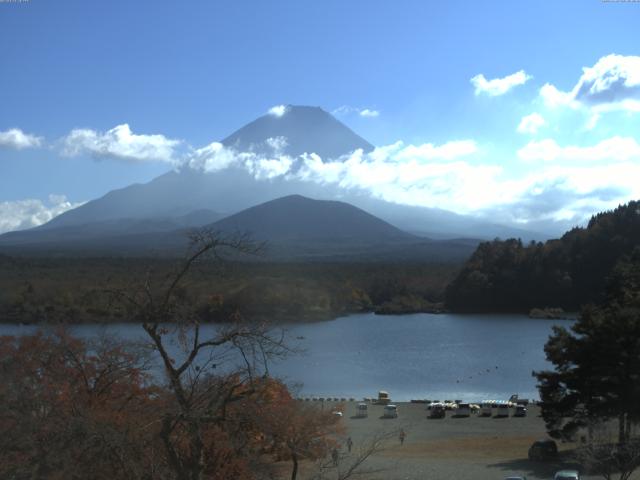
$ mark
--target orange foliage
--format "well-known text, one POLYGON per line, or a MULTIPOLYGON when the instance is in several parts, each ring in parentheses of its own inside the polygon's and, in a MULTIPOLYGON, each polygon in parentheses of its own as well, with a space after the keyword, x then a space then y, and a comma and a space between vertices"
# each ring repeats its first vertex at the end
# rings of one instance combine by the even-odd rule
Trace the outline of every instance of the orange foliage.
POLYGON ((33 336, 0 338, 0 431, 6 432, 0 438, 0 478, 71 478, 77 475, 87 478, 135 478, 142 470, 153 467, 146 463, 145 444, 150 443, 142 426, 151 420, 149 406, 155 402, 156 390, 145 386, 145 376, 136 364, 136 358, 120 345, 104 343, 90 350, 85 343, 58 331, 55 335, 38 334, 33 336))
MULTIPOLYGON (((106 341, 90 345, 61 331, 50 335, 41 333, 20 337, 0 337, 0 432, 0 478, 45 478, 49 479, 90 478, 99 480, 175 478, 161 432, 168 418, 172 447, 179 458, 189 459, 192 438, 189 423, 176 413, 174 399, 168 389, 151 385, 151 379, 141 367, 143 363, 139 353, 119 343, 106 341)), ((209 422, 204 411, 200 434, 204 448, 202 478, 217 480, 232 478, 251 479, 257 471, 264 471, 276 460, 312 459, 325 456, 336 444, 336 436, 341 432, 338 417, 293 399, 285 384, 269 378, 243 382, 235 375, 225 377, 212 377, 202 384, 204 391, 218 396, 227 384, 239 385, 233 392, 241 399, 230 403, 209 422)))

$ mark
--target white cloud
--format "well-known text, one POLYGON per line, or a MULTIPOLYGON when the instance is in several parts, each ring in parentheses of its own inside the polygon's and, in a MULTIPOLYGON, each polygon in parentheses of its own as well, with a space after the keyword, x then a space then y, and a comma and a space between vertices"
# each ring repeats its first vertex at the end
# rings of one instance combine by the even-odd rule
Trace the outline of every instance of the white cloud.
POLYGON ((0 233, 31 228, 45 223, 64 212, 82 205, 82 203, 73 203, 68 201, 65 195, 50 195, 46 204, 40 200, 36 199, 30 199, 0 202, 0 233))
MULTIPOLYGON (((365 190, 375 196, 392 201, 416 205, 427 204, 450 204, 460 209, 468 209, 470 205, 479 205, 478 196, 484 189, 489 178, 500 173, 502 169, 496 166, 475 166, 462 160, 478 151, 478 147, 473 140, 459 140, 437 145, 430 143, 406 146, 400 141, 365 154, 361 149, 339 159, 325 161, 313 152, 293 159, 274 150, 274 155, 263 155, 252 152, 239 152, 216 143, 195 151, 188 163, 192 168, 199 168, 209 172, 216 171, 233 166, 245 169, 257 179, 273 179, 279 177, 285 180, 298 180, 323 184, 335 184, 342 187, 365 190)), ((496 196, 501 195, 500 191, 494 190, 481 194, 496 196)))
POLYGON ((522 118, 517 128, 517 132, 521 133, 534 134, 543 126, 546 124, 544 118, 538 113, 535 112, 522 118))
POLYGON ((213 142, 210 144, 194 151, 186 162, 191 168, 202 170, 206 172, 214 172, 225 169, 237 162, 237 155, 235 151, 226 147, 221 142, 213 142))
POLYGON ((169 139, 163 135, 159 134, 148 135, 144 134, 134 134, 127 123, 115 127, 103 133, 89 129, 73 129, 63 140, 63 154, 70 156, 89 154, 98 158, 111 158, 128 161, 140 162, 159 161, 174 164, 178 162, 176 155, 176 148, 181 142, 177 140, 169 139))
POLYGON ((540 96, 549 107, 568 106, 574 108, 586 107, 595 112, 618 110, 638 112, 640 108, 640 56, 626 56, 611 54, 600 58, 593 67, 583 67, 583 72, 576 84, 571 91, 565 92, 550 84, 545 84, 540 91, 540 96))
POLYGON ((519 215, 523 219, 529 221, 533 220, 570 221, 575 225, 583 222, 596 212, 612 208, 631 199, 640 197, 640 186, 635 179, 640 178, 640 164, 636 161, 619 161, 613 164, 601 163, 593 164, 553 165, 539 170, 536 174, 524 177, 520 191, 512 203, 502 206, 502 210, 511 210, 511 215, 519 215))
POLYGON ((277 137, 269 137, 265 142, 274 152, 279 153, 285 149, 288 144, 287 138, 283 136, 279 136, 277 137))
POLYGON ((529 75, 523 70, 517 72, 502 78, 498 78, 487 80, 483 74, 479 74, 470 79, 471 82, 475 88, 475 95, 486 94, 490 96, 499 96, 504 94, 516 86, 522 85, 533 77, 529 75))
POLYGON ((30 134, 25 133, 20 129, 15 128, 4 131, 0 131, 0 147, 6 147, 20 150, 20 149, 40 147, 43 142, 43 138, 30 134))
POLYGON ((366 108, 359 112, 360 117, 377 117, 381 114, 378 110, 374 110, 366 108))
POLYGON ((247 159, 245 162, 245 166, 249 172, 253 174, 258 179, 269 179, 283 176, 288 173, 293 165, 294 161, 291 157, 283 156, 279 158, 259 158, 247 159))
POLYGON ((596 126, 601 117, 601 115, 597 113, 593 113, 589 118, 585 125, 585 129, 588 130, 593 130, 596 126))
POLYGON ((368 118, 375 118, 380 116, 380 111, 375 109, 367 108, 360 108, 347 105, 343 105, 331 111, 334 116, 345 116, 353 114, 357 114, 361 117, 368 118))
POLYGON ((554 86, 548 83, 546 83, 540 90, 540 96, 548 107, 553 108, 560 106, 568 106, 576 109, 579 105, 574 99, 571 93, 563 92, 559 90, 554 86))
POLYGON ((557 159, 561 149, 555 141, 556 140, 548 139, 537 141, 531 141, 524 147, 518 150, 517 154, 520 159, 527 162, 542 161, 547 162, 557 159))
POLYGON ((496 164, 480 163, 472 157, 482 149, 472 140, 456 140, 438 144, 406 145, 400 142, 377 148, 368 154, 358 150, 341 158, 325 161, 314 152, 296 158, 285 156, 275 150, 269 155, 236 151, 218 144, 212 144, 196 151, 189 164, 210 172, 232 167, 244 169, 258 180, 302 181, 360 191, 394 203, 440 208, 461 213, 490 216, 493 221, 540 222, 569 221, 575 223, 582 222, 595 211, 610 208, 635 196, 640 198, 640 144, 629 137, 613 137, 590 146, 562 145, 551 139, 530 142, 516 153, 519 158, 534 164, 533 168, 516 170, 496 164))
POLYGON ((406 160, 406 159, 427 160, 452 160, 461 157, 467 156, 477 152, 478 148, 475 142, 471 140, 462 140, 460 141, 453 141, 447 142, 441 145, 435 145, 431 143, 427 143, 417 146, 409 145, 396 153, 396 158, 406 160))
POLYGON ((272 107, 268 110, 268 114, 272 115, 276 117, 281 117, 287 112, 288 108, 286 105, 277 105, 272 107))
POLYGON ((560 146, 554 139, 546 139, 538 141, 531 141, 517 152, 518 157, 523 161, 532 162, 571 162, 575 163, 594 162, 624 162, 632 160, 640 161, 640 145, 634 138, 614 136, 591 146, 578 146, 574 145, 560 146))
POLYGON ((287 174, 293 165, 294 159, 281 153, 286 144, 286 139, 282 137, 268 138, 266 142, 273 150, 273 156, 268 156, 259 154, 255 152, 240 152, 232 148, 224 146, 221 142, 214 142, 191 153, 183 163, 189 167, 210 173, 215 172, 231 167, 238 167, 243 168, 249 172, 257 179, 266 179, 273 178, 287 174))
POLYGON ((613 103, 629 99, 640 99, 640 56, 625 56, 612 54, 601 58, 593 67, 583 67, 583 73, 578 83, 574 89, 574 95, 576 99, 589 103, 613 103))
POLYGON ((448 158, 442 158, 426 161, 418 156, 410 156, 409 151, 420 151, 414 146, 398 149, 395 143, 393 148, 377 149, 368 155, 359 150, 341 161, 324 162, 316 155, 305 156, 301 169, 294 176, 300 180, 336 184, 344 188, 365 190, 374 196, 393 202, 413 205, 434 206, 461 211, 467 211, 497 201, 503 193, 497 189, 487 189, 486 185, 495 183, 495 178, 501 174, 503 168, 493 165, 474 165, 462 160, 452 161, 448 158))

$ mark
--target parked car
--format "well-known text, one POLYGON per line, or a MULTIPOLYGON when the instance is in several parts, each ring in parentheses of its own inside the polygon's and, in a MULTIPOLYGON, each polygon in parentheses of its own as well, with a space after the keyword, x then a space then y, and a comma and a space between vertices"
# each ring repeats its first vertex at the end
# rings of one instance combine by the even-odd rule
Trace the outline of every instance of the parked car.
POLYGON ((456 408, 453 409, 453 416, 458 417, 469 417, 471 413, 471 409, 470 404, 466 403, 458 403, 456 408))
POLYGON ((541 439, 533 443, 529 449, 528 454, 529 460, 536 461, 543 461, 555 458, 558 452, 556 442, 550 439, 541 439))
POLYGON ((580 476, 578 471, 574 470, 563 470, 556 472, 554 476, 554 480, 580 480, 580 476))
POLYGON ((398 416, 397 406, 395 405, 389 404, 384 407, 384 412, 383 416, 386 418, 397 418, 398 416))
POLYGON ((508 476, 510 477, 505 477, 505 479, 503 480, 527 480, 526 477, 527 476, 508 476))
POLYGON ((488 401, 485 401, 481 403, 480 408, 479 415, 485 417, 490 417, 492 414, 492 402, 488 401))
POLYGON ((508 417, 509 415, 509 405, 506 403, 502 403, 497 405, 496 411, 494 416, 497 417, 508 417))
POLYGON ((525 406, 523 405, 517 405, 513 414, 514 417, 525 417, 527 414, 527 410, 525 406))
POLYGON ((446 414, 445 406, 438 404, 434 405, 433 404, 430 410, 429 417, 430 418, 438 419, 442 418, 445 418, 446 414))

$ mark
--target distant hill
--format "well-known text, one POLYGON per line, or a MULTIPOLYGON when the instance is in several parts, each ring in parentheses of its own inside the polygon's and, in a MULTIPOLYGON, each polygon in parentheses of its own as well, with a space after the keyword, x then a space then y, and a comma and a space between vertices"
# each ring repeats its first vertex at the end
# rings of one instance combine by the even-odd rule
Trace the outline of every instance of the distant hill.
POLYGON ((250 208, 215 223, 209 227, 216 231, 228 233, 249 233, 252 238, 267 241, 267 259, 278 260, 383 262, 388 261, 421 261, 440 262, 463 261, 472 251, 479 241, 468 240, 434 241, 409 234, 358 208, 344 202, 311 199, 298 195, 291 195, 250 208))
POLYGON ((574 311, 584 304, 602 302, 608 277, 617 263, 640 247, 640 201, 633 201, 612 211, 600 213, 592 217, 586 228, 574 228, 557 240, 527 245, 516 239, 481 243, 446 291, 446 304, 450 309, 458 311, 515 311, 526 312, 533 308, 558 307, 574 311))
POLYGON ((402 231, 386 222, 358 208, 343 202, 310 199, 300 195, 291 195, 255 206, 225 218, 211 225, 212 229, 228 232, 249 232, 254 238, 273 242, 294 241, 298 242, 313 241, 381 243, 403 241, 417 241, 417 237, 402 231))

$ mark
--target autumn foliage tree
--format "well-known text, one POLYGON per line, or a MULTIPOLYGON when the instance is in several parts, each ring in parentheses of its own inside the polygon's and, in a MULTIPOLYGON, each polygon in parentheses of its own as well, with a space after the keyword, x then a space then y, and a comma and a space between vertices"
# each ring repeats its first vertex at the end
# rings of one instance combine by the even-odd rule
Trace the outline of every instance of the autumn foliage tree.
MULTIPOLYGON (((173 419, 177 408, 174 391, 156 383, 147 370, 148 355, 137 347, 108 337, 91 343, 74 337, 62 330, 54 333, 40 331, 34 335, 0 338, 0 438, 0 478, 13 480, 30 479, 62 479, 157 480, 178 478, 163 439, 168 418, 173 419)), ((281 454, 281 444, 277 440, 269 412, 288 413, 295 404, 285 385, 268 377, 255 379, 252 385, 236 374, 210 376, 190 385, 196 389, 188 393, 194 409, 210 405, 210 399, 229 394, 233 385, 236 400, 226 402, 221 410, 214 408, 207 415, 218 415, 216 422, 203 422, 201 433, 204 464, 201 476, 208 479, 253 479, 268 474, 281 454)), ((179 458, 191 454, 189 422, 173 420, 169 440, 179 458)))
POLYGON ((0 477, 10 479, 62 479, 85 478, 104 479, 125 478, 138 479, 149 478, 156 468, 151 455, 153 436, 144 426, 153 420, 152 407, 157 401, 157 391, 152 387, 147 386, 144 357, 120 344, 104 338, 90 345, 61 331, 54 334, 39 334, 32 336, 0 338, 0 432, 0 477))
POLYGON ((294 399, 284 385, 277 383, 271 385, 268 396, 263 395, 261 401, 252 405, 259 410, 252 415, 258 423, 269 451, 277 460, 289 460, 292 464, 290 479, 294 480, 298 478, 301 460, 314 460, 326 458, 333 449, 339 447, 338 437, 344 433, 339 417, 333 414, 331 410, 320 409, 317 405, 313 405, 294 399))

